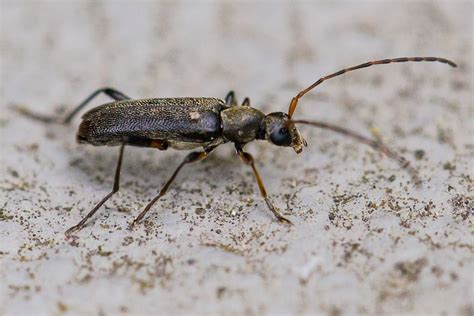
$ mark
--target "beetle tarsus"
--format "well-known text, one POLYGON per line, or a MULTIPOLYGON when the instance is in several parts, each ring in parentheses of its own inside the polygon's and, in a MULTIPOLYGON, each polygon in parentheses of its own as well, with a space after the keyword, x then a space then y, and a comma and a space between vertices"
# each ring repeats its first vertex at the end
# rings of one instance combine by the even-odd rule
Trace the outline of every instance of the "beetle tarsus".
POLYGON ((264 197, 265 201, 268 207, 272 212, 280 223, 289 224, 289 225, 293 225, 293 223, 287 218, 280 213, 277 208, 275 208, 273 204, 271 202, 268 197, 264 197))
POLYGON ((80 227, 80 225, 76 225, 71 227, 65 232, 66 237, 69 237, 73 235, 78 231, 82 229, 83 228, 82 224, 80 227))
POLYGON ((43 122, 44 123, 48 123, 65 124, 64 120, 59 117, 55 116, 52 116, 44 115, 30 111, 30 110, 23 106, 17 105, 16 105, 12 107, 14 110, 24 116, 34 120, 43 122))

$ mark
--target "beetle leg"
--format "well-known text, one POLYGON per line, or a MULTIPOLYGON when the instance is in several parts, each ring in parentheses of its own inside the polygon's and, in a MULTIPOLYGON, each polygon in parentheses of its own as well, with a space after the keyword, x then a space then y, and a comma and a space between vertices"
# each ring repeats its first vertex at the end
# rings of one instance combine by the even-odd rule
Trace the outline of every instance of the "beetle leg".
POLYGON ((209 154, 215 147, 205 148, 205 151, 201 152, 192 152, 186 156, 182 163, 178 166, 172 175, 161 189, 158 195, 150 201, 143 211, 139 214, 137 218, 132 222, 131 227, 132 228, 141 221, 146 214, 151 208, 155 203, 156 201, 166 194, 170 186, 183 166, 187 164, 200 161, 206 158, 209 154))
POLYGON ((226 106, 230 107, 238 105, 237 104, 237 100, 236 100, 234 91, 230 91, 227 95, 225 99, 226 106))
POLYGON ((101 93, 103 93, 115 100, 118 101, 131 99, 127 96, 121 92, 117 90, 112 88, 106 87, 107 88, 102 88, 97 90, 90 95, 82 102, 64 119, 62 123, 67 124, 71 121, 74 116, 93 99, 101 93))
POLYGON ((90 95, 82 102, 71 112, 63 119, 57 117, 41 115, 33 112, 23 107, 17 107, 17 111, 18 111, 24 115, 36 120, 39 120, 48 123, 55 123, 68 124, 78 112, 82 109, 94 98, 101 93, 103 93, 115 100, 119 101, 122 100, 126 100, 131 99, 121 92, 115 89, 106 87, 97 90, 90 95))
POLYGON ((114 183, 112 191, 103 198, 85 217, 76 225, 68 229, 65 233, 67 236, 72 234, 77 231, 81 230, 85 225, 88 219, 90 219, 101 206, 114 194, 119 190, 120 174, 125 143, 123 143, 120 148, 120 152, 118 161, 115 174, 114 183))
POLYGON ((292 222, 281 214, 275 206, 271 202, 267 195, 267 193, 263 183, 263 181, 258 171, 255 166, 254 159, 252 155, 246 152, 244 152, 241 145, 236 144, 235 148, 242 161, 246 164, 251 166, 253 172, 257 182, 261 195, 264 199, 269 209, 275 216, 280 222, 284 222, 292 225, 292 222))

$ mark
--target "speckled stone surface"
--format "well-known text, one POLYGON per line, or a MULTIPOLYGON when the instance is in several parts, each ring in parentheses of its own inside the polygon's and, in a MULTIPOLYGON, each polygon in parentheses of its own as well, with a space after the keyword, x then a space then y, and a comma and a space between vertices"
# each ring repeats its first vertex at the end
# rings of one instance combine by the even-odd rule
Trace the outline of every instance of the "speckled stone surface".
MULTIPOLYGON (((474 135, 472 87, 473 39, 473 2, 295 2, 190 2, 2 1, 1 5, 0 184, 0 315, 212 315, 309 315, 398 314, 421 315, 473 315, 473 179, 474 135), (460 65, 455 69, 439 63, 415 63, 372 67, 327 82, 303 98, 295 116, 331 122, 381 140, 406 156, 420 172, 425 185, 417 190, 406 173, 397 164, 364 145, 325 130, 300 127, 309 145, 301 155, 260 141, 247 147, 253 153, 274 204, 295 223, 291 228, 275 222, 259 195, 250 169, 238 160, 230 144, 221 147, 206 161, 184 169, 166 197, 155 205, 143 224, 129 232, 128 225, 156 193, 186 152, 126 147, 120 192, 109 201, 77 236, 67 241, 63 231, 78 222, 111 188, 119 148, 84 146, 74 142, 79 117, 70 126, 48 125, 25 118, 11 108, 17 104, 47 115, 71 108, 98 87, 112 86, 133 97, 209 96, 222 98, 233 88, 241 100, 248 95, 254 106, 266 112, 286 111, 292 96, 321 76, 368 60, 409 55, 449 57, 460 65)), ((95 106, 110 100, 100 97, 94 102, 95 106)))

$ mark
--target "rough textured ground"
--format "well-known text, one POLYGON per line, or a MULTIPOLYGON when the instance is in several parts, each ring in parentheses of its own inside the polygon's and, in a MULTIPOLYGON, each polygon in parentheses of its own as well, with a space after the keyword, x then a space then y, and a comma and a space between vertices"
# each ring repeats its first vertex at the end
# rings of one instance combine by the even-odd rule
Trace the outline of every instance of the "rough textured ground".
MULTIPOLYGON (((215 5, 210 2, 77 2, 1 1, 0 232, 0 315, 150 314, 323 314, 334 315, 359 314, 473 315, 473 309, 473 113, 472 87, 473 2, 333 3, 240 2, 215 5), (126 147, 120 192, 108 202, 76 239, 65 240, 64 231, 77 222, 111 189, 118 149, 76 145, 77 118, 71 126, 47 125, 24 118, 10 108, 15 103, 45 114, 72 107, 93 90, 104 85, 115 87, 134 97, 205 96, 224 97, 229 89, 235 89, 240 98, 250 96, 253 105, 265 111, 285 111, 292 96, 323 74, 372 59, 406 55, 439 55, 459 62, 458 69, 431 63, 378 66, 329 81, 303 99, 296 116, 333 122, 381 140, 405 155, 420 172, 425 185, 418 190, 398 165, 365 146, 327 131, 301 127, 310 146, 300 155, 262 142, 250 146, 275 204, 295 223, 290 227, 276 223, 260 198, 250 170, 237 159, 230 144, 222 147, 205 162, 183 170, 169 193, 134 232, 126 227, 157 191, 185 153, 126 147)), ((103 96, 95 104, 107 101, 103 96)))

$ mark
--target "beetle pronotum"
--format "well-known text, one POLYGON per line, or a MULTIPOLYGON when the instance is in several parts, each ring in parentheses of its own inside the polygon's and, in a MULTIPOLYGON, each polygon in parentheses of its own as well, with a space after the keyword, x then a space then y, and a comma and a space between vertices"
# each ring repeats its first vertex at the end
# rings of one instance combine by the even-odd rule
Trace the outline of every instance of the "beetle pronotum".
POLYGON ((408 171, 416 184, 422 183, 418 173, 403 156, 383 145, 380 141, 370 139, 348 129, 319 121, 299 120, 292 119, 300 98, 324 81, 351 71, 375 65, 403 62, 417 62, 424 61, 445 63, 453 67, 458 67, 455 63, 447 59, 436 57, 403 57, 399 58, 371 61, 324 76, 300 92, 292 99, 287 113, 275 112, 266 115, 260 111, 250 106, 250 100, 245 98, 242 105, 238 105, 233 91, 228 93, 225 100, 201 97, 137 99, 133 100, 124 94, 112 88, 104 88, 96 90, 63 119, 38 115, 25 109, 20 109, 22 113, 39 120, 67 124, 96 96, 103 93, 116 100, 92 109, 83 115, 77 134, 78 142, 91 144, 97 146, 120 146, 113 188, 79 223, 66 231, 67 236, 83 228, 88 220, 119 189, 120 173, 125 145, 156 148, 162 150, 170 149, 187 150, 202 147, 203 151, 195 151, 188 154, 163 186, 157 196, 152 199, 133 222, 132 226, 140 222, 158 199, 165 195, 177 175, 184 165, 203 160, 218 146, 227 142, 234 143, 236 151, 243 162, 251 167, 261 194, 269 209, 280 222, 292 223, 273 206, 268 196, 261 177, 255 165, 253 156, 243 149, 246 144, 254 140, 266 140, 277 146, 291 147, 299 154, 307 144, 295 124, 304 124, 334 131, 366 144, 398 162, 402 168, 408 171))

